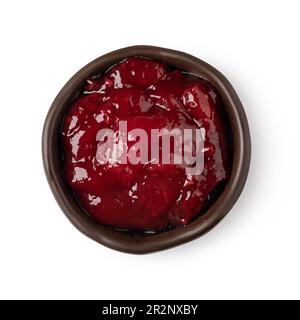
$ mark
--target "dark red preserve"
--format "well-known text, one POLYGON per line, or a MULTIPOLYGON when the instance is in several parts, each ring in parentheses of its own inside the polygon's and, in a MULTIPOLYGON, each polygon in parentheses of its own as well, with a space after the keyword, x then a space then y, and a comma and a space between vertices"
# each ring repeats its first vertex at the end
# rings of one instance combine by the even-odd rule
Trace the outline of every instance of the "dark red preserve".
MULTIPOLYGON (((109 69, 105 74, 87 80, 83 89, 72 103, 65 117, 62 130, 65 176, 68 183, 81 204, 88 214, 102 224, 117 228, 146 231, 155 231, 169 227, 186 225, 206 207, 214 190, 228 178, 228 140, 222 116, 222 104, 217 92, 210 83, 196 76, 173 69, 162 63, 139 57, 130 57, 109 69), (110 129, 118 135, 120 121, 126 121, 128 131, 141 128, 151 136, 151 129, 180 129, 204 129, 204 145, 202 149, 204 164, 203 170, 198 174, 189 174, 186 169, 193 164, 163 163, 161 158, 156 162, 150 157, 148 163, 121 163, 112 157, 107 163, 98 162, 97 152, 103 143, 98 138, 100 129, 110 129)), ((136 142, 129 139, 128 148, 136 142)), ((196 141, 193 136, 192 145, 196 141)))

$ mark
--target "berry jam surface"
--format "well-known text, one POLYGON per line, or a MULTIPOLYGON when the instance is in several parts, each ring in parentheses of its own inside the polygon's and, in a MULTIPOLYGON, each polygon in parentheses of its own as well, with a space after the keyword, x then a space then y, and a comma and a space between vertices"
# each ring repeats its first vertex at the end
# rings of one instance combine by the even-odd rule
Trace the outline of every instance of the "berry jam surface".
POLYGON ((140 57, 131 57, 115 65, 105 73, 87 80, 84 87, 72 103, 65 117, 62 128, 62 137, 65 178, 81 205, 90 216, 102 224, 116 228, 138 231, 157 231, 172 227, 184 226, 193 220, 202 211, 207 209, 213 193, 229 176, 228 161, 229 136, 225 128, 220 97, 213 86, 203 79, 170 67, 162 63, 140 57), (97 161, 96 156, 99 145, 97 134, 101 129, 109 128, 117 132, 120 121, 127 121, 128 131, 139 128, 149 132, 153 129, 167 129, 205 128, 205 133, 203 153, 204 165, 202 172, 194 175, 188 174, 184 165, 155 163, 150 159, 149 163, 122 164, 117 161, 102 163, 97 161))

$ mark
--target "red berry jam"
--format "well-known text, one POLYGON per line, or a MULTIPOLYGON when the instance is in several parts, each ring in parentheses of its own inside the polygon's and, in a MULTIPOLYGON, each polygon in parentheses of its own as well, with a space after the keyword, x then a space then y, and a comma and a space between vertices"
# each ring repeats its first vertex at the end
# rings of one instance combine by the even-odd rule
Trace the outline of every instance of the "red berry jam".
MULTIPOLYGON (((66 180, 87 214, 102 224, 116 228, 140 231, 157 231, 185 225, 207 208, 215 191, 228 177, 228 134, 225 129, 221 100, 213 86, 202 78, 173 69, 165 64, 141 57, 131 57, 110 68, 106 73, 88 80, 82 90, 72 103, 65 117, 62 129, 62 138, 64 150, 64 166, 66 180), (186 170, 192 163, 178 164, 174 161, 166 164, 160 158, 155 161, 150 157, 147 163, 122 163, 113 157, 106 163, 97 161, 97 153, 103 143, 97 138, 101 129, 111 129, 118 137, 119 124, 126 121, 128 133, 135 129, 143 129, 150 140, 152 129, 180 129, 204 129, 203 162, 202 172, 191 174, 186 170)), ((137 141, 128 140, 128 144, 123 153, 137 141)), ((161 133, 155 144, 160 145, 161 133)), ((194 145, 195 137, 190 141, 194 145)))

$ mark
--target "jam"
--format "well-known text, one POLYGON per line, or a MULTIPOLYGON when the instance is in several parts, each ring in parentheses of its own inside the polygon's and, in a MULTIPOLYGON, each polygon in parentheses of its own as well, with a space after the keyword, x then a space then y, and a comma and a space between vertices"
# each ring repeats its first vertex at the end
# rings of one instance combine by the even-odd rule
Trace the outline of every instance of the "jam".
MULTIPOLYGON (((170 67, 162 63, 142 57, 130 57, 114 66, 101 75, 87 80, 84 86, 72 103, 65 117, 62 128, 62 137, 65 178, 81 205, 90 216, 102 224, 116 228, 141 231, 157 231, 172 227, 183 226, 190 222, 209 205, 213 193, 229 177, 228 160, 228 134, 225 129, 221 99, 213 86, 203 79, 170 67), (152 130, 157 129, 158 134, 156 144, 161 152, 161 137, 165 129, 171 130, 200 129, 204 132, 202 153, 203 161, 202 171, 191 175, 187 169, 192 163, 163 163, 161 154, 156 161, 150 157, 148 162, 131 162, 121 163, 118 157, 112 157, 105 163, 97 160, 97 154, 105 144, 104 140, 99 141, 99 133, 104 129, 109 129, 116 133, 115 138, 120 135, 120 123, 126 123, 128 133, 136 129, 143 129, 147 136, 148 155, 152 155, 150 139, 152 130)), ((128 145, 121 152, 123 156, 137 141, 128 139, 128 145)), ((195 147, 195 136, 190 141, 195 147)), ((174 150, 174 141, 170 153, 174 150)))

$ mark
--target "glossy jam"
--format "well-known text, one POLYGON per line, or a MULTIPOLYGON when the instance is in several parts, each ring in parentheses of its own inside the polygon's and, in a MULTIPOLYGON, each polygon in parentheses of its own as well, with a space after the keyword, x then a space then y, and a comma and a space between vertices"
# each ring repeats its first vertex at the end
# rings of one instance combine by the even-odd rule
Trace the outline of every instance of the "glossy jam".
POLYGON ((64 152, 65 177, 86 212, 96 220, 105 225, 132 230, 153 231, 175 226, 181 226, 190 222, 209 202, 211 194, 219 184, 228 177, 228 152, 227 139, 222 118, 220 114, 222 107, 218 94, 211 84, 197 77, 170 68, 164 64, 148 59, 132 56, 109 69, 105 74, 87 80, 83 89, 72 103, 63 123, 62 133, 64 152), (150 162, 146 164, 124 164, 112 163, 100 165, 95 159, 98 145, 96 138, 97 132, 103 128, 117 129, 120 120, 127 120, 128 129, 141 128, 148 132, 152 129, 171 128, 204 128, 206 132, 204 146, 204 171, 198 175, 187 174, 184 166, 172 164, 154 164, 150 162))

